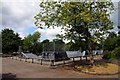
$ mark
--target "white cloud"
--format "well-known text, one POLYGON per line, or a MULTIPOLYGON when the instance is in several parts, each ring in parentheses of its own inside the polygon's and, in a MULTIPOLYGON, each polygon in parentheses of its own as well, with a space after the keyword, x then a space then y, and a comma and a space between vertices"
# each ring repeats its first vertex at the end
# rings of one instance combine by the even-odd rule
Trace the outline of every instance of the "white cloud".
MULTIPOLYGON (((39 11, 39 0, 8 0, 10 1, 6 0, 3 0, 1 4, 2 4, 2 12, 1 11, 0 13, 2 13, 2 26, 4 28, 8 27, 14 30, 14 31, 19 33, 21 38, 23 38, 27 35, 29 34, 27 32, 26 34, 26 29, 30 28, 31 27, 37 27, 34 24, 35 20, 34 17, 39 11)), ((51 40, 55 38, 56 34, 60 33, 61 32, 61 28, 59 27, 58 27, 54 29, 50 28, 52 29, 37 29, 36 31, 42 32, 40 33, 43 35, 40 35, 45 37, 43 38, 49 39, 51 40)))
POLYGON ((112 2, 119 2, 120 0, 112 0, 112 2))
POLYGON ((35 30, 41 33, 41 36, 43 36, 47 39, 51 40, 55 38, 56 36, 56 34, 60 34, 61 32, 61 27, 55 27, 57 28, 52 29, 54 28, 49 28, 43 29, 37 28, 39 29, 35 30))
MULTIPOLYGON (((6 27, 12 28, 14 30, 19 33, 24 32, 25 34, 25 30, 31 27, 35 27, 34 22, 35 21, 34 16, 38 13, 39 7, 39 1, 37 0, 36 1, 32 0, 3 0, 0 4, 1 6, 2 4, 2 11, 1 9, 0 14, 2 14, 2 26, 0 23, 0 27, 1 25, 3 29, 6 27)), ((24 34, 20 34, 21 36, 24 34)))
POLYGON ((25 36, 23 32, 18 32, 18 33, 23 40, 25 36))

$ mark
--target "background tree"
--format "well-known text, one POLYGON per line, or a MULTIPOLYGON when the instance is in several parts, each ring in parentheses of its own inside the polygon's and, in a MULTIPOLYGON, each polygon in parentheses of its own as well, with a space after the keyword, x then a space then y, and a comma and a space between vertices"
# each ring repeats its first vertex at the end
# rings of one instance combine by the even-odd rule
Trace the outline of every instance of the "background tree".
POLYGON ((53 43, 54 42, 58 44, 65 44, 63 40, 61 39, 53 39, 53 43))
POLYGON ((120 26, 118 26, 119 31, 118 32, 119 36, 120 34, 120 26))
POLYGON ((41 42, 42 43, 47 43, 51 42, 47 39, 46 39, 41 42))
POLYGON ((118 26, 118 33, 117 37, 118 35, 117 40, 117 46, 120 47, 120 26, 118 26))
POLYGON ((13 33, 15 32, 11 29, 6 29, 2 30, 2 51, 5 55, 5 53, 17 52, 20 45, 22 45, 22 41, 18 34, 19 33, 13 33))
MULTIPOLYGON (((109 36, 107 37, 106 38, 103 42, 105 52, 104 50, 104 53, 103 58, 106 59, 112 59, 110 58, 115 59, 120 59, 120 38, 119 31, 118 29, 118 33, 113 32, 109 33, 109 36)), ((118 28, 119 30, 119 25, 118 28)))
POLYGON ((104 50, 112 51, 113 50, 117 47, 117 35, 113 32, 111 32, 107 38, 107 40, 106 38, 103 44, 104 46, 104 50))
POLYGON ((42 50, 43 51, 49 50, 49 46, 50 48, 49 43, 50 43, 49 39, 46 39, 41 42, 42 50))
POLYGON ((56 51, 65 51, 65 42, 61 39, 56 39, 58 38, 54 39, 53 39, 52 43, 54 44, 52 45, 56 45, 54 46, 56 51))
POLYGON ((23 42, 23 48, 25 51, 29 51, 35 54, 39 55, 42 51, 42 46, 39 40, 40 36, 40 33, 39 32, 35 32, 35 33, 31 35, 30 33, 27 37, 26 36, 23 42))
POLYGON ((71 34, 71 35, 67 33, 65 34, 57 34, 56 37, 57 39, 66 40, 64 39, 69 40, 71 41, 65 44, 65 50, 75 51, 78 50, 82 50, 80 51, 86 50, 86 45, 87 47, 86 41, 83 39, 85 38, 77 34, 71 34))
POLYGON ((93 61, 92 51, 93 45, 92 41, 92 37, 93 37, 98 40, 100 40, 101 35, 103 35, 107 34, 108 30, 113 29, 113 21, 112 23, 110 19, 110 15, 112 11, 114 8, 113 3, 109 1, 105 2, 97 2, 86 0, 83 2, 44 2, 40 3, 40 7, 41 11, 35 17, 36 20, 35 25, 41 28, 43 27, 39 26, 43 23, 48 26, 48 29, 51 26, 62 26, 66 33, 65 34, 69 37, 70 35, 70 37, 74 34, 84 37, 87 43, 87 47, 90 58, 90 63, 93 64, 94 60, 93 61))

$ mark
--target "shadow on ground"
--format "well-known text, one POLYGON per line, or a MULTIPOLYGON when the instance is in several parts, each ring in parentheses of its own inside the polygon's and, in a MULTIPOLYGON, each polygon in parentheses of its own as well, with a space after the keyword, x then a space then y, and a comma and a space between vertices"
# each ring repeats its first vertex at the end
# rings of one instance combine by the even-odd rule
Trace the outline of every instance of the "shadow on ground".
MULTIPOLYGON (((57 69, 58 68, 63 67, 63 66, 67 66, 74 69, 75 66, 82 66, 80 65, 85 66, 90 66, 90 64, 89 60, 85 61, 87 60, 82 60, 78 61, 70 62, 63 64, 59 64, 55 65, 57 69)), ((102 65, 106 67, 108 65, 105 63, 110 63, 118 65, 120 65, 120 61, 118 60, 110 60, 98 59, 99 60, 94 60, 94 65, 102 65)))
POLYGON ((17 80, 16 75, 17 74, 9 73, 3 73, 2 76, 2 80, 17 80))

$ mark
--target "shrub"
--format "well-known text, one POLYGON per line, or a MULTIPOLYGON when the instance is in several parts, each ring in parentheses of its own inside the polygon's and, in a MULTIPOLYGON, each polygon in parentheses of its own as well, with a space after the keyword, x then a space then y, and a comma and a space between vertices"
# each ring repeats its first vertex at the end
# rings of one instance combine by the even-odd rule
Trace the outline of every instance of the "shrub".
POLYGON ((114 58, 120 59, 120 47, 115 48, 112 52, 112 54, 116 57, 114 58))
POLYGON ((101 58, 106 59, 111 59, 111 51, 106 51, 103 53, 103 57, 101 58))
POLYGON ((120 59, 120 47, 115 48, 113 51, 105 51, 102 58, 105 59, 120 59))

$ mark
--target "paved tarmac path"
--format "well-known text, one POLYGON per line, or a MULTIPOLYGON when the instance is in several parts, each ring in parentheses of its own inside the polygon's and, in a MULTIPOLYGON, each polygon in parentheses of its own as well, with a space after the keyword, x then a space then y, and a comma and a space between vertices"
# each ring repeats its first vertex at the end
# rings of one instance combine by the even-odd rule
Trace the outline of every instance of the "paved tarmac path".
POLYGON ((13 59, 5 58, 3 58, 2 61, 2 74, 5 74, 3 75, 7 74, 13 76, 11 77, 22 78, 118 78, 118 75, 111 75, 113 76, 109 75, 91 75, 78 72, 77 72, 73 70, 67 70, 59 68, 53 69, 49 69, 51 68, 47 65, 42 65, 34 63, 30 63, 26 62, 13 59))

